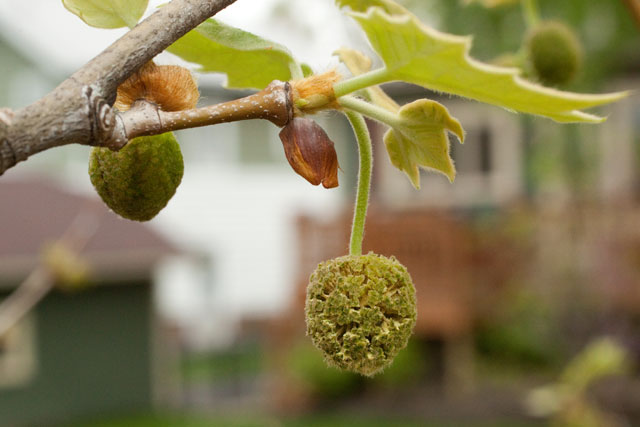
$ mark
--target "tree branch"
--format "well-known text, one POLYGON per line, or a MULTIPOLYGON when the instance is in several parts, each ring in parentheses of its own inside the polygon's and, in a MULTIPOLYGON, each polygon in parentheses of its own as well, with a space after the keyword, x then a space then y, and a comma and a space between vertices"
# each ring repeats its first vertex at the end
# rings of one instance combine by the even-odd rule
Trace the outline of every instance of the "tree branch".
POLYGON ((118 119, 116 132, 121 133, 121 137, 128 140, 138 136, 159 134, 171 131, 235 121, 257 119, 263 119, 268 120, 278 126, 285 126, 293 117, 293 108, 290 83, 275 80, 263 90, 250 96, 219 104, 188 110, 168 112, 160 110, 157 105, 141 100, 134 103, 131 109, 118 114, 118 119))
POLYGON ((5 109, 0 110, 0 175, 17 163, 25 160, 32 155, 50 148, 73 143, 88 145, 107 146, 116 150, 125 145, 127 141, 119 130, 116 114, 111 106, 115 100, 117 87, 135 71, 189 31, 236 0, 173 0, 143 21, 63 82, 49 94, 32 104, 15 112, 5 109))
MULTIPOLYGON (((0 303, 0 340, 30 311, 53 289, 56 282, 56 275, 46 263, 40 262, 23 282, 16 288, 12 294, 0 303)), ((88 207, 79 212, 57 243, 64 246, 74 253, 80 253, 98 229, 104 211, 99 212, 88 207)))

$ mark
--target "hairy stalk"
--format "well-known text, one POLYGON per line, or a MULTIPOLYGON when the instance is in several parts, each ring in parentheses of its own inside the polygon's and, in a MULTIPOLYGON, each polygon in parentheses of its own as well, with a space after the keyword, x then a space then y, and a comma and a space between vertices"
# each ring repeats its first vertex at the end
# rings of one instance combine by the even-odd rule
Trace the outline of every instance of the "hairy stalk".
POLYGON ((377 85, 389 81, 389 74, 387 69, 385 67, 367 72, 338 82, 333 85, 335 97, 338 98, 368 87, 377 85))
POLYGON ((364 236, 364 230, 369 198, 373 160, 371 140, 367 126, 363 116, 357 112, 347 111, 346 114, 356 136, 359 152, 359 167, 357 192, 351 233, 350 246, 349 251, 351 255, 362 256, 362 244, 364 236))
POLYGON ((524 18, 528 28, 530 29, 535 27, 539 23, 540 19, 540 15, 537 0, 521 0, 523 11, 524 18))

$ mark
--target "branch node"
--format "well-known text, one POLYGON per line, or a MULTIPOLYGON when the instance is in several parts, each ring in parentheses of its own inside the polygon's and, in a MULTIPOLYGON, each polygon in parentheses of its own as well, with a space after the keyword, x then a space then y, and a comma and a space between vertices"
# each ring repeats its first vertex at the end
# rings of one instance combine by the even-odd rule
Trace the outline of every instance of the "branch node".
POLYGON ((268 120, 280 127, 284 126, 293 119, 293 107, 292 92, 290 83, 274 80, 262 91, 254 95, 258 100, 259 105, 262 106, 264 114, 260 118, 268 120))
POLYGON ((87 85, 82 88, 82 94, 86 98, 87 112, 87 116, 90 122, 90 145, 96 146, 107 147, 113 150, 118 150, 126 144, 127 140, 122 128, 122 123, 116 120, 117 116, 114 110, 101 95, 99 89, 93 85, 87 85))
POLYGON ((158 105, 142 99, 135 102, 130 109, 117 115, 123 134, 123 138, 127 141, 136 137, 146 135, 153 135, 175 130, 167 128, 163 122, 158 105))
POLYGON ((171 0, 168 4, 151 15, 63 82, 52 92, 36 102, 17 111, 14 118, 4 109, 0 115, 0 175, 7 169, 34 154, 51 148, 73 143, 107 147, 116 151, 127 143, 124 125, 126 120, 118 118, 111 106, 115 100, 117 87, 134 72, 175 41, 204 21, 236 0, 171 0))

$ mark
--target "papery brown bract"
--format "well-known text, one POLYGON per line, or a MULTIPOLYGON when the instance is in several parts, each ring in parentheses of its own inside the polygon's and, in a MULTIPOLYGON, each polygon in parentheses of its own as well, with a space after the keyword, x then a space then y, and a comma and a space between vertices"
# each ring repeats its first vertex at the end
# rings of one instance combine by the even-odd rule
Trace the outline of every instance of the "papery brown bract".
POLYGON ((326 188, 333 188, 339 186, 337 174, 339 166, 334 144, 323 129, 311 119, 299 117, 295 117, 282 129, 279 135, 282 142, 287 160, 294 170, 312 184, 317 185, 322 184, 326 188))
POLYGON ((298 80, 291 82, 294 107, 297 113, 303 112, 308 114, 329 108, 340 109, 340 106, 336 99, 333 87, 341 78, 340 74, 334 70, 321 74, 315 74, 303 79, 298 80))
POLYGON ((150 60, 118 87, 116 100, 114 106, 120 111, 126 111, 138 100, 143 100, 157 104, 162 111, 178 111, 195 108, 199 98, 199 93, 197 85, 190 71, 183 67, 172 65, 157 65, 150 60))

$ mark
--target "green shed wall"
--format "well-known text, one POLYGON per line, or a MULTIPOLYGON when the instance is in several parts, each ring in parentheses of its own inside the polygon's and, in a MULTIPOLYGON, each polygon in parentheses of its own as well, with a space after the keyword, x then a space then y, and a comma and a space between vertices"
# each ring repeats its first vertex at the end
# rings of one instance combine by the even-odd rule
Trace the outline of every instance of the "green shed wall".
POLYGON ((0 389, 0 426, 31 425, 48 425, 148 409, 151 404, 151 288, 148 283, 131 285, 103 286, 74 294, 52 293, 44 299, 35 311, 37 364, 35 377, 28 385, 11 389, 0 389))

